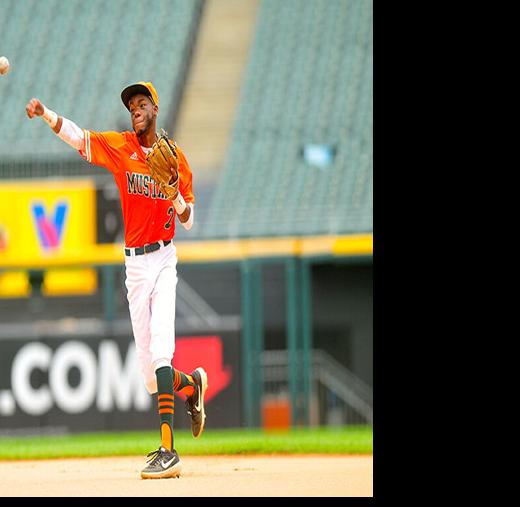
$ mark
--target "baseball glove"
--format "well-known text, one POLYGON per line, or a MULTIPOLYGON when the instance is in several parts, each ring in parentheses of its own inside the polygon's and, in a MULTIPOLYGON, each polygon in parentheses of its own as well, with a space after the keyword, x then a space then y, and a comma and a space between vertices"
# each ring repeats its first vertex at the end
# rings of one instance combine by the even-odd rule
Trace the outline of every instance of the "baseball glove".
POLYGON ((178 159, 176 146, 175 142, 169 139, 167 133, 161 128, 161 134, 148 153, 146 157, 146 163, 150 171, 152 177, 158 186, 160 190, 168 199, 173 200, 177 197, 178 193, 179 178, 178 165, 178 159))

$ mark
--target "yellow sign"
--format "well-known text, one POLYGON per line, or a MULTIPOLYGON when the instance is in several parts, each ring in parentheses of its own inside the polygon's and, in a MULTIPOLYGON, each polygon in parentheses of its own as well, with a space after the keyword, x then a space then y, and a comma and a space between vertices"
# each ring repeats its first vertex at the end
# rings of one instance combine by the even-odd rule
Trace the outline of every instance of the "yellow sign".
POLYGON ((73 255, 95 243, 95 183, 89 179, 79 180, 49 180, 11 181, 0 184, 0 257, 0 261, 15 258, 19 260, 73 255))
MULTIPOLYGON (((32 262, 53 265, 53 259, 75 257, 80 253, 92 248, 96 241, 95 232, 96 217, 95 212, 95 185, 92 179, 75 179, 71 180, 22 180, 0 182, 0 267, 14 261, 21 263, 32 262)), ((76 293, 92 293, 96 288, 95 272, 90 269, 76 271, 76 276, 72 276, 71 271, 47 270, 44 275, 43 292, 49 295, 76 293)), ((27 296, 29 292, 28 277, 24 271, 15 273, 0 273, 0 296, 27 296)))

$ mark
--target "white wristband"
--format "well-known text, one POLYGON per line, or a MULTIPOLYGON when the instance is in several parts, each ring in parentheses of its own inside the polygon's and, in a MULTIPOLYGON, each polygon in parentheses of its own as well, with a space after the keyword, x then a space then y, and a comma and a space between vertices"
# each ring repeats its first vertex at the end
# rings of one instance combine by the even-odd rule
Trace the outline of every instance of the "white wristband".
POLYGON ((182 214, 186 209, 187 205, 179 191, 177 196, 173 202, 174 207, 175 207, 177 214, 182 214))
POLYGON ((50 110, 44 106, 44 112, 42 118, 48 123, 51 128, 53 128, 56 126, 58 119, 58 115, 54 111, 50 110))
POLYGON ((84 146, 85 140, 85 132, 81 129, 73 122, 62 116, 62 124, 60 130, 57 134, 57 136, 72 147, 77 150, 82 150, 84 146))

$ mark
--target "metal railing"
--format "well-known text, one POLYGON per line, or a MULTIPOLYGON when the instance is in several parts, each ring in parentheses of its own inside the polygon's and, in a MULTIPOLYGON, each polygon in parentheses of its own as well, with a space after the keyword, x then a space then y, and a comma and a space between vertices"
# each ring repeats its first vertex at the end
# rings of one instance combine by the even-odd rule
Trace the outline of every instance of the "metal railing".
MULTIPOLYGON (((371 387, 348 369, 322 350, 313 350, 311 356, 311 363, 310 424, 315 425, 373 424, 373 391, 371 387)), ((261 360, 263 377, 263 390, 264 396, 281 399, 289 399, 289 372, 288 353, 284 350, 263 351, 261 360)))

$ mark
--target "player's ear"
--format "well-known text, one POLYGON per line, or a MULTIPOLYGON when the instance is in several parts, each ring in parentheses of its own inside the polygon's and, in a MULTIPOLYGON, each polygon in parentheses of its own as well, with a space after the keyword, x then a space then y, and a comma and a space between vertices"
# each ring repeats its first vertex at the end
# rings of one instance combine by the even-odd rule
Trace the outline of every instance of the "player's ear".
POLYGON ((154 104, 153 106, 153 110, 154 116, 157 116, 158 114, 158 106, 154 104))

